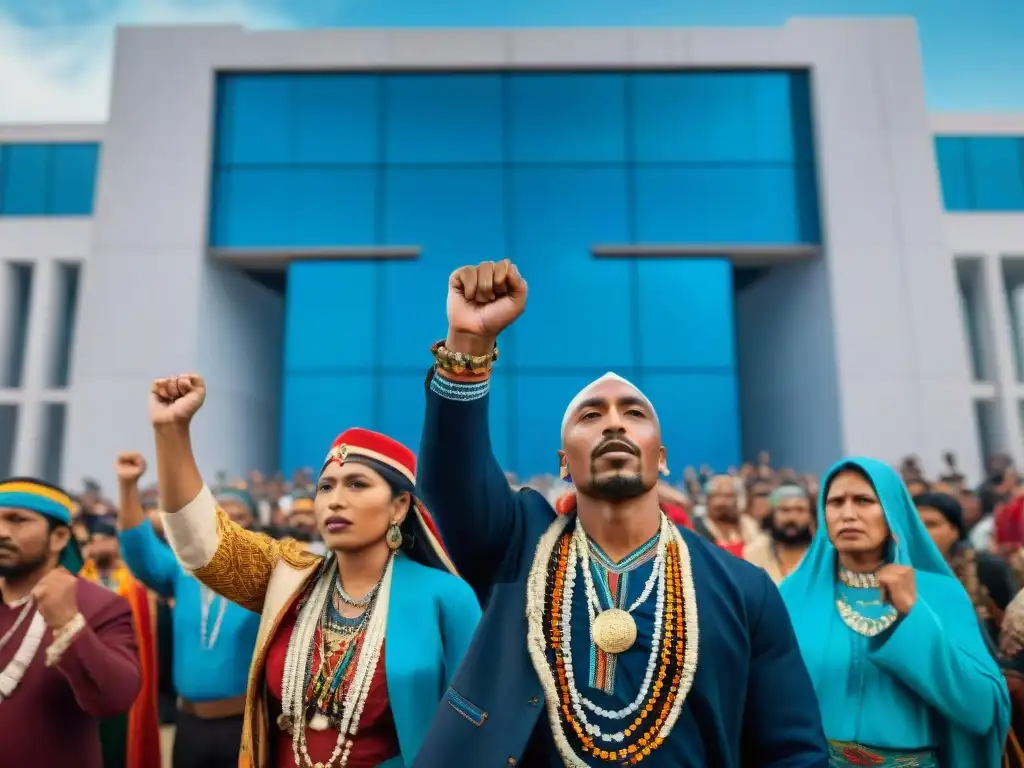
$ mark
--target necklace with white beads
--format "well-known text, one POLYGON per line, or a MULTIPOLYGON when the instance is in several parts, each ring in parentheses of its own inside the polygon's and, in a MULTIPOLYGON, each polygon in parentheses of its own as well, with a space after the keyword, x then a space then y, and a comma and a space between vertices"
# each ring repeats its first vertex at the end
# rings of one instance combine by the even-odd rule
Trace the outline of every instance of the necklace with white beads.
POLYGON ((347 764, 373 677, 378 665, 386 628, 393 563, 393 556, 388 562, 371 604, 367 609, 369 615, 363 640, 358 652, 355 670, 343 698, 341 720, 336 724, 338 735, 334 749, 327 761, 314 763, 309 755, 306 740, 306 684, 313 658, 313 640, 325 603, 329 599, 337 574, 337 562, 332 558, 325 568, 306 601, 302 606, 287 649, 282 680, 282 714, 277 724, 291 731, 293 754, 296 766, 310 768, 344 768, 347 764))
POLYGON ((27 599, 22 610, 11 628, 0 641, 0 648, 4 647, 28 616, 33 613, 32 619, 20 644, 13 658, 0 672, 0 702, 9 698, 17 688, 40 647, 47 626, 41 614, 33 611, 33 603, 27 599))
POLYGON ((589 622, 591 631, 596 614, 595 603, 600 606, 593 583, 588 554, 589 545, 581 524, 577 521, 568 557, 561 617, 561 628, 566 650, 564 661, 567 685, 574 712, 588 734, 605 742, 620 743, 627 737, 626 730, 605 734, 598 725, 589 721, 584 708, 601 717, 611 720, 622 720, 635 714, 647 698, 656 669, 661 645, 664 604, 666 563, 665 552, 670 535, 667 519, 663 514, 659 533, 658 548, 651 575, 644 590, 629 610, 633 611, 649 597, 651 591, 656 588, 656 601, 651 648, 642 684, 634 701, 620 710, 608 710, 595 704, 580 692, 576 684, 572 659, 572 607, 578 561, 583 570, 589 622))
POLYGON ((227 600, 204 585, 200 584, 201 610, 201 647, 205 650, 212 650, 217 642, 226 611, 227 600), (209 621, 212 605, 218 598, 220 601, 211 632, 209 628, 209 621))

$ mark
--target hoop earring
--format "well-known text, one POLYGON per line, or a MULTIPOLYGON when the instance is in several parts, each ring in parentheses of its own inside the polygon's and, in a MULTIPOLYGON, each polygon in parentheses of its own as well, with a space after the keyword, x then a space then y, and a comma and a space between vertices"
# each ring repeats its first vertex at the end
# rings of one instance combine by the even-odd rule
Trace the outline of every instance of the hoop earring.
POLYGON ((387 532, 386 537, 386 541, 387 545, 391 551, 396 551, 402 546, 403 540, 403 535, 400 527, 396 524, 392 523, 387 532))

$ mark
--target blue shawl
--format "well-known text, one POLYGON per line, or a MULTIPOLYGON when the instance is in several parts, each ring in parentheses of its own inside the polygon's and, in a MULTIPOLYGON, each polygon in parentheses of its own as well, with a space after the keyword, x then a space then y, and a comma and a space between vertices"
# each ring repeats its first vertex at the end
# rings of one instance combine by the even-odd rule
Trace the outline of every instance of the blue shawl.
MULTIPOLYGON (((899 475, 890 466, 870 458, 849 458, 835 464, 825 477, 818 502, 818 527, 810 549, 799 566, 780 586, 807 667, 818 692, 828 683, 823 674, 823 660, 835 628, 846 629, 836 621, 824 620, 834 614, 836 551, 829 538, 825 518, 825 495, 832 479, 844 468, 856 468, 869 478, 880 501, 892 535, 889 562, 912 567, 916 570, 918 599, 913 609, 890 631, 874 639, 870 659, 910 688, 947 722, 938 730, 941 735, 940 754, 943 764, 957 768, 999 766, 1010 717, 1009 697, 1003 677, 985 642, 976 615, 969 598, 929 536, 899 475), (978 717, 988 711, 987 721, 978 717)), ((850 701, 851 717, 861 702, 850 701)))

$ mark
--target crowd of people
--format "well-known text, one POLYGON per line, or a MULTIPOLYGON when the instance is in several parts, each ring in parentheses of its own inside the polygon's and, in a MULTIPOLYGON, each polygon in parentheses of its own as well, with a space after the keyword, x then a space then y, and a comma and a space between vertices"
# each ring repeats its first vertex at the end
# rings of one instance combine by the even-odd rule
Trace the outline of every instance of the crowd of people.
POLYGON ((0 764, 111 768, 329 768, 622 766, 993 768, 1024 765, 1016 734, 1024 708, 1024 486, 1007 456, 991 456, 982 483, 969 484, 949 454, 946 474, 927 479, 913 457, 897 468, 869 458, 843 458, 820 478, 774 467, 767 452, 742 467, 689 469, 673 484, 654 404, 632 383, 610 373, 587 386, 565 407, 558 475, 521 480, 501 470, 490 451, 487 398, 498 335, 524 311, 527 288, 514 266, 504 262, 463 268, 453 275, 448 296, 449 335, 434 346, 420 455, 386 436, 356 427, 340 432, 319 468, 284 477, 204 478, 192 452, 190 425, 204 407, 206 383, 193 373, 154 381, 150 398, 156 477, 138 451, 113 457, 117 491, 108 495, 92 480, 76 496, 35 478, 0 481, 0 764), (174 727, 172 754, 162 754, 161 730, 174 727))

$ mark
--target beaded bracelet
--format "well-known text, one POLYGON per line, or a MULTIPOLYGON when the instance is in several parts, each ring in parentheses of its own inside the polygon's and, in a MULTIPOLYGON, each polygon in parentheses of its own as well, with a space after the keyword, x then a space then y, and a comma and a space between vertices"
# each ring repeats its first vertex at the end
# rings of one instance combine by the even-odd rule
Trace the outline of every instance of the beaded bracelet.
POLYGON ((437 368, 456 375, 485 376, 489 374, 498 357, 498 350, 497 346, 488 354, 475 356, 464 353, 452 352, 446 348, 444 339, 431 345, 431 353, 434 357, 437 368))
POLYGON ((54 633, 53 643, 45 651, 45 666, 51 667, 57 664, 72 642, 85 627, 86 623, 83 615, 79 612, 64 626, 54 633))

